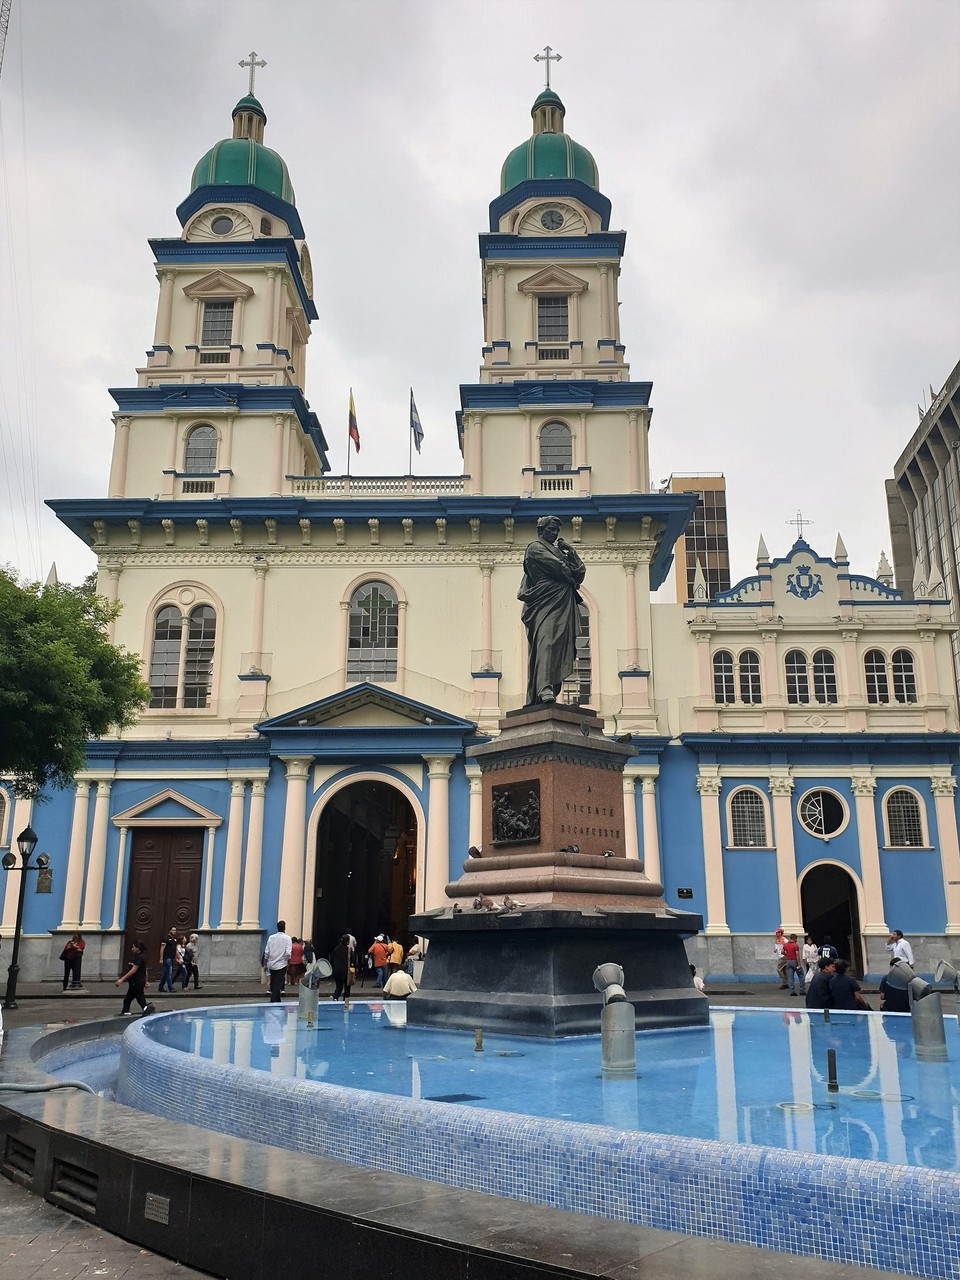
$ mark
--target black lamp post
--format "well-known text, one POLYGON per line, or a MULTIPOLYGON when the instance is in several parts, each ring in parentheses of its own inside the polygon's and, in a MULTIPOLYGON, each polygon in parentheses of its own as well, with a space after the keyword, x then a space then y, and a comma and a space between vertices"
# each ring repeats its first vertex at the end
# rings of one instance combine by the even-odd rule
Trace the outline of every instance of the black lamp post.
POLYGON ((31 827, 27 826, 17 838, 17 847, 23 864, 18 867, 16 855, 10 851, 2 858, 2 865, 8 873, 15 870, 21 873, 13 947, 4 1001, 2 1007, 6 1009, 17 1009, 16 995, 17 981, 19 970, 18 959, 22 927, 27 871, 45 869, 49 864, 50 860, 47 854, 39 854, 36 865, 31 864, 31 858, 38 842, 38 837, 31 827))

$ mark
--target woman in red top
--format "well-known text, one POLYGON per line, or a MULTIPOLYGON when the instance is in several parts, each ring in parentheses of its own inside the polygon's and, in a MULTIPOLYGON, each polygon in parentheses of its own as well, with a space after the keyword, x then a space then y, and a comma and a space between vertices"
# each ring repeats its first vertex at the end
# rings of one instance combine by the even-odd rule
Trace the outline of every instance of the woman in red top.
POLYGON ((804 970, 797 934, 791 934, 784 944, 785 970, 785 977, 792 996, 805 996, 804 970))
POLYGON ((85 944, 80 933, 74 933, 70 941, 66 943, 60 957, 64 965, 63 976, 63 990, 67 990, 68 984, 73 989, 80 988, 82 959, 85 944))
POLYGON ((288 963, 288 979, 295 988, 306 971, 306 967, 303 961, 303 940, 295 937, 292 939, 290 957, 288 963))

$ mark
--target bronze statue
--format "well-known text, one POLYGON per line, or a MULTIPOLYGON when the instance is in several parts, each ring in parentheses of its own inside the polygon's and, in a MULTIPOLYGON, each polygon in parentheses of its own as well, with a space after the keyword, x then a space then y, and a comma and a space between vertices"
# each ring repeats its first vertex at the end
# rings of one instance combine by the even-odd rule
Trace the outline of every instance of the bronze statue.
POLYGON ((524 574, 518 595, 523 604, 521 617, 528 636, 528 677, 526 706, 554 702, 565 679, 576 669, 576 643, 580 630, 579 606, 581 598, 577 589, 584 579, 585 565, 575 550, 560 537, 561 519, 546 515, 537 521, 537 539, 527 546, 524 556, 524 574))

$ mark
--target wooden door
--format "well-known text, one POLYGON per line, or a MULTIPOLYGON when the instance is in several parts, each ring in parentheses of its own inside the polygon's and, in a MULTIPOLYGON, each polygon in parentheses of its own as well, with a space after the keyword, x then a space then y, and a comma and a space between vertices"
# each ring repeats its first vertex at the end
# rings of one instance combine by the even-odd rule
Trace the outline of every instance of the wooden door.
POLYGON ((179 934, 188 934, 198 928, 199 918, 204 829, 158 828, 134 829, 132 834, 124 945, 124 969, 131 942, 138 938, 146 942, 149 979, 158 978, 158 959, 161 942, 173 925, 179 934))

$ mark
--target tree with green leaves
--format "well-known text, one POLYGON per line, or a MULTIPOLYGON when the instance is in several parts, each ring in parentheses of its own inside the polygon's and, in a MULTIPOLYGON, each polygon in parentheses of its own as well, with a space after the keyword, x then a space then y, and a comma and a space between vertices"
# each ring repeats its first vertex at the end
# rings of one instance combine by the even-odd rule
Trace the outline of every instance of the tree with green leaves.
POLYGON ((135 723, 138 711, 147 702, 148 692, 140 677, 140 658, 110 643, 106 629, 121 608, 85 588, 20 582, 12 571, 0 568, 0 773, 12 776, 16 794, 37 799, 45 786, 60 788, 72 785, 74 774, 84 767, 86 740, 135 723))

